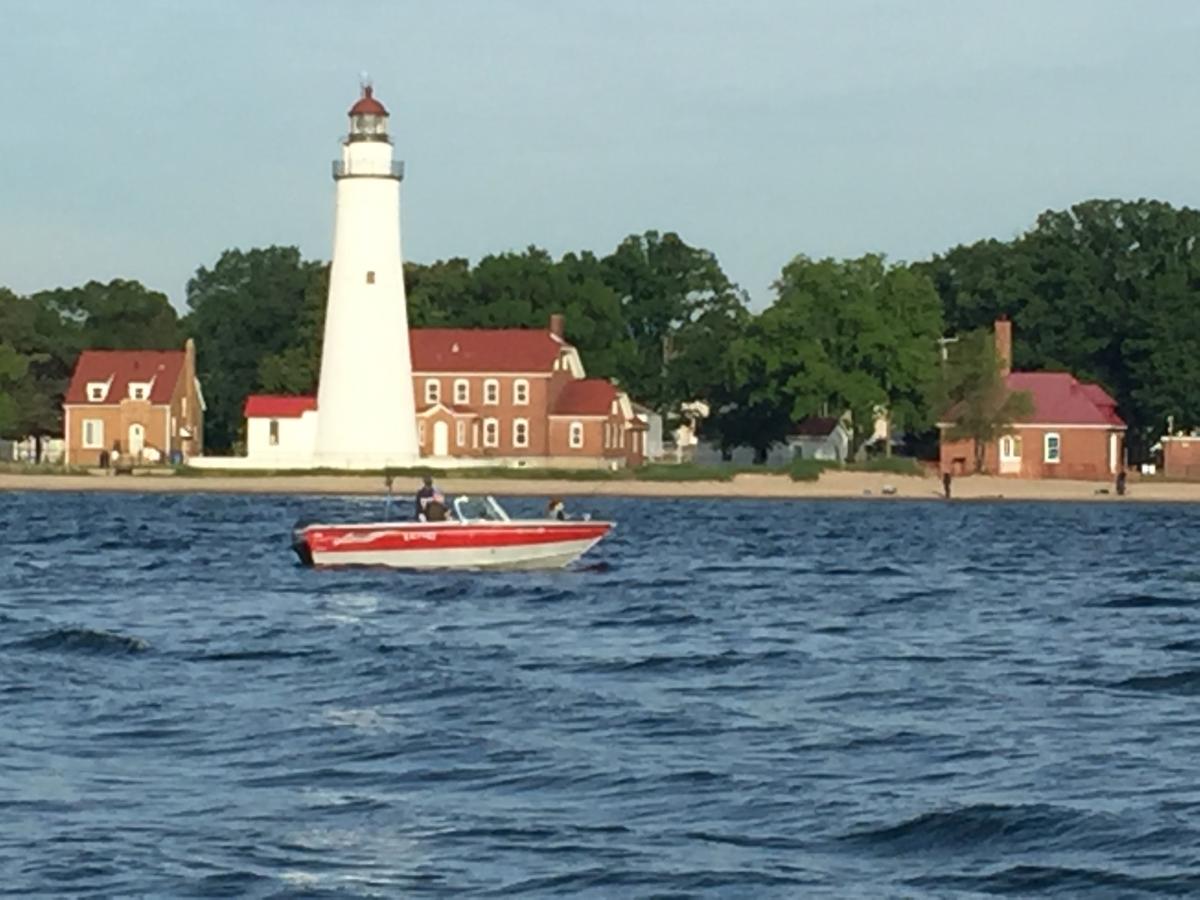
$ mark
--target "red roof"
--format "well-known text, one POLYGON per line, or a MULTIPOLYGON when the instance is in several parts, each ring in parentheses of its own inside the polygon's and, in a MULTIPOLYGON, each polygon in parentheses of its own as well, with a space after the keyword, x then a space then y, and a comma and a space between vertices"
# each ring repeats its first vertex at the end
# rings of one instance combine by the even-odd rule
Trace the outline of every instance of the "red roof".
POLYGON ((251 395, 245 400, 244 413, 245 418, 298 418, 305 412, 316 409, 316 398, 311 396, 257 395, 251 395))
POLYGON ((1026 424, 1064 425, 1100 425, 1122 428, 1126 427, 1125 423, 1117 414, 1115 400, 1098 385, 1080 382, 1073 376, 1067 373, 1041 372, 1013 372, 1007 376, 1006 384, 1010 391, 1022 391, 1030 393, 1034 408, 1033 414, 1022 421, 1026 424))
POLYGON ((66 404, 93 404, 97 405, 116 404, 129 397, 129 383, 152 383, 149 401, 155 404, 168 404, 173 396, 185 363, 185 351, 122 351, 86 350, 81 353, 64 398, 66 404), (87 384, 98 382, 111 383, 103 401, 88 401, 87 384))
POLYGON ((553 414, 558 415, 574 415, 589 416, 608 415, 611 411, 611 406, 617 395, 616 387, 606 379, 590 378, 572 381, 566 384, 559 396, 553 414))
POLYGON ((452 372, 485 373, 549 372, 565 344, 545 329, 466 329, 424 328, 409 331, 413 372, 452 372))
POLYGON ((349 109, 349 116, 362 115, 378 115, 387 116, 388 113, 385 107, 377 100, 373 96, 373 88, 369 85, 362 88, 362 97, 349 109))

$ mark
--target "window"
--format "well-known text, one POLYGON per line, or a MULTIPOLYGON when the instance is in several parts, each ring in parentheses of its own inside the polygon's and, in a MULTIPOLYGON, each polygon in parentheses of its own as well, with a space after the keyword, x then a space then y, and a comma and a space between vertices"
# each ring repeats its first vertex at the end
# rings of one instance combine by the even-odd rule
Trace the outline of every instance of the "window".
POLYGON ((499 382, 495 379, 488 379, 484 381, 483 390, 483 403, 486 405, 497 405, 499 402, 499 395, 500 391, 499 382))
POLYGON ((614 428, 616 432, 618 440, 618 446, 623 449, 625 446, 625 429, 618 425, 615 425, 614 428))
POLYGON ((513 446, 517 448, 527 448, 529 444, 529 433, 528 420, 523 418, 518 418, 513 421, 513 446))
POLYGON ((529 382, 525 379, 516 379, 513 384, 513 401, 515 405, 527 405, 529 402, 529 382))
POLYGON ((269 445, 276 446, 279 444, 279 422, 275 419, 269 420, 269 445))
POLYGON ((188 412, 188 401, 186 396, 181 399, 181 417, 187 420, 188 412))
POLYGON ((435 404, 439 402, 440 398, 440 382, 436 379, 427 379, 425 382, 425 402, 428 404, 435 404))
POLYGON ((147 398, 148 394, 147 386, 143 384, 131 384, 129 389, 131 398, 135 400, 144 400, 147 398))
POLYGON ((104 443, 104 434, 103 421, 94 419, 85 419, 82 423, 82 443, 84 448, 94 449, 103 447, 104 443))
POLYGON ((611 440, 612 428, 611 423, 605 423, 604 430, 604 447, 606 450, 611 448, 611 440))
POLYGON ((423 446, 425 442, 426 424, 423 419, 418 421, 418 442, 419 446, 423 446))
POLYGON ((466 422, 460 419, 456 424, 456 444, 460 447, 465 446, 466 442, 466 422))
POLYGON ((472 444, 473 448, 478 449, 480 445, 480 424, 477 420, 472 427, 472 444))
POLYGON ((584 430, 582 422, 574 421, 569 424, 569 446, 574 449, 581 449, 584 445, 584 430))
POLYGON ((99 402, 104 400, 106 396, 108 387, 107 383, 97 382, 87 384, 87 394, 89 402, 99 402))
POLYGON ((469 381, 466 379, 456 379, 454 383, 454 403, 457 405, 468 405, 470 401, 469 381))
POLYGON ((1056 463, 1060 462, 1061 456, 1061 441, 1058 433, 1047 433, 1044 438, 1044 458, 1046 463, 1056 463))
POLYGON ((490 447, 494 448, 499 446, 499 421, 493 418, 484 419, 483 426, 483 443, 485 447, 490 447))
POLYGON ((368 270, 366 273, 366 283, 370 285, 375 283, 375 272, 372 270, 368 270))

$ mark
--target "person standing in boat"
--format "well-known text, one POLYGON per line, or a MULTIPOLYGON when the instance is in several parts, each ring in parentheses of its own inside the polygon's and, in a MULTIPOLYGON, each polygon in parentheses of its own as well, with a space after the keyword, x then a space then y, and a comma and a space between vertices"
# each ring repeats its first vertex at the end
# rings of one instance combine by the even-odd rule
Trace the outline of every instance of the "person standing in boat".
POLYGON ((442 493, 434 487, 432 476, 426 475, 423 479, 423 486, 417 491, 415 499, 416 503, 415 513, 417 521, 445 520, 445 499, 442 493), (436 519, 430 515, 432 511, 435 515, 440 512, 436 519), (432 510, 430 508, 432 504, 436 504, 436 508, 432 510))

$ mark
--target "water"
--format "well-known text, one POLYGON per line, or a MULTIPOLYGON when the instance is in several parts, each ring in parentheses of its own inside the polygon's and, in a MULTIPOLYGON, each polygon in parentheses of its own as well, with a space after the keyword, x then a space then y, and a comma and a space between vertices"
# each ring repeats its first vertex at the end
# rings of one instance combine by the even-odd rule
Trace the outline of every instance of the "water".
POLYGON ((378 512, 378 501, 224 496, 0 494, 0 893, 18 896, 683 896, 760 897, 1156 896, 1200 893, 1200 508, 1177 506, 853 502, 573 500, 570 507, 618 519, 620 527, 573 572, 475 575, 305 571, 289 555, 287 528, 301 514, 378 512))

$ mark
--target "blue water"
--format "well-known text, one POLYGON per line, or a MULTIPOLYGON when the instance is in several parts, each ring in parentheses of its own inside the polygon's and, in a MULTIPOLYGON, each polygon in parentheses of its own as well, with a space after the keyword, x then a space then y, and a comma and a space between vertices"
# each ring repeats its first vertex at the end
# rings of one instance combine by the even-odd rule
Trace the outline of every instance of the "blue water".
POLYGON ((530 574, 423 574, 303 570, 288 551, 288 528, 299 515, 378 512, 377 500, 0 493, 0 893, 25 897, 703 896, 752 897, 1165 896, 1200 892, 1200 509, 1186 506, 854 502, 573 500, 572 509, 616 518, 620 527, 574 571, 530 574))

